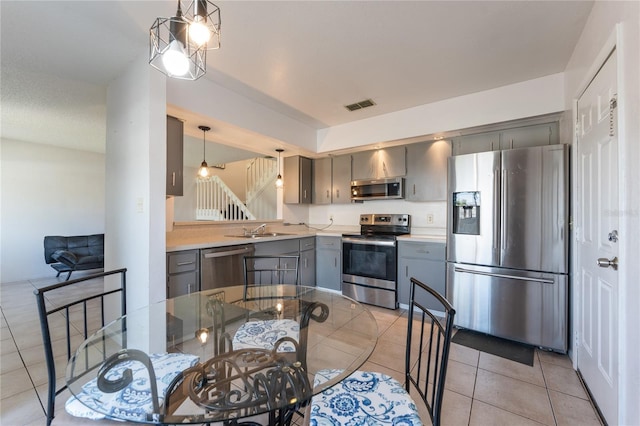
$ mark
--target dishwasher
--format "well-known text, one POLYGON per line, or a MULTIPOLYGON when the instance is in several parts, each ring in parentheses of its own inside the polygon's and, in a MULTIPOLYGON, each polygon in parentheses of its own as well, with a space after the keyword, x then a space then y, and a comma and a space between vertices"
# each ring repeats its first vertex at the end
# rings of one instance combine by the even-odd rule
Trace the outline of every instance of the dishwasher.
POLYGON ((244 285, 244 256, 253 256, 255 249, 253 244, 240 245, 205 249, 200 250, 201 284, 202 291, 231 286, 239 286, 244 285))

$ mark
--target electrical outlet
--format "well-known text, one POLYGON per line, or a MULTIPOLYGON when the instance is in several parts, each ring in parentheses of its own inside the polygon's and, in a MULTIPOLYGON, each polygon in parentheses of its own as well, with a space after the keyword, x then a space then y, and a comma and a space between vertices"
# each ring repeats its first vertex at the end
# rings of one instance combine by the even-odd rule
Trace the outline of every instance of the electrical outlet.
POLYGON ((433 224, 434 222, 434 215, 432 213, 428 213, 426 217, 427 223, 428 224, 433 224))
POLYGON ((329 215, 329 221, 333 221, 334 218, 333 215, 329 215))

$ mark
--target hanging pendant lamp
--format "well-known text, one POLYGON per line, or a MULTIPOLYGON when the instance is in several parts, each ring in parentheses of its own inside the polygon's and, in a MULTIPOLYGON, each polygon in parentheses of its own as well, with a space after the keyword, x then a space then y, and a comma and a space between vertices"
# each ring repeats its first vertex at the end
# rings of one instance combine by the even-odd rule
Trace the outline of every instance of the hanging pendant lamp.
POLYGON ((283 186, 283 181, 282 177, 280 173, 280 154, 285 150, 283 149, 279 148, 275 150, 278 152, 278 174, 276 179, 275 186, 279 188, 283 186))
POLYGON ((198 126, 199 129, 203 131, 203 162, 202 162, 198 172, 198 176, 202 178, 204 178, 208 177, 209 173, 208 164, 207 166, 206 157, 206 132, 210 130, 210 127, 200 125, 202 126, 198 126))
POLYGON ((221 26, 220 9, 214 4, 208 0, 195 0, 189 3, 183 14, 181 0, 178 0, 176 15, 170 18, 157 18, 150 29, 150 65, 172 78, 191 80, 196 80, 206 73, 206 51, 220 48, 220 30, 221 26))

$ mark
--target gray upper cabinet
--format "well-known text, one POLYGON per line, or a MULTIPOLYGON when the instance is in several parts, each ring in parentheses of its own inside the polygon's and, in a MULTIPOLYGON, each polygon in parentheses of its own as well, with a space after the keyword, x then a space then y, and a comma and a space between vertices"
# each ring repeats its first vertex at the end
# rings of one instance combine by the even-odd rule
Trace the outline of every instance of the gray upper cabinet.
POLYGON ((184 136, 183 131, 183 122, 175 117, 167 116, 166 126, 167 148, 166 156, 167 158, 166 183, 166 195, 171 196, 183 196, 183 140, 184 136))
POLYGON ((350 155, 339 156, 317 159, 313 160, 313 204, 332 204, 350 203, 351 159, 350 155))
POLYGON ((554 122, 520 127, 499 131, 467 135, 454 138, 452 143, 453 155, 457 155, 498 150, 503 149, 513 149, 537 146, 559 144, 559 122, 554 122))
POLYGON ((530 126, 506 130, 502 132, 500 145, 501 149, 510 149, 523 148, 544 145, 559 144, 558 127, 558 122, 553 123, 530 126))
POLYGON ((352 164, 352 180, 358 180, 405 176, 407 171, 406 162, 406 146, 397 146, 383 149, 360 152, 352 154, 353 163, 352 164))
POLYGON ((351 203, 350 192, 350 185, 352 177, 352 159, 351 155, 340 155, 332 158, 332 204, 338 204, 351 203))
POLYGON ((332 159, 329 157, 313 160, 313 204, 330 204, 332 201, 332 159))
POLYGON ((310 204, 312 199, 312 160, 308 158, 300 156, 292 156, 284 158, 284 168, 283 172, 284 186, 284 203, 291 204, 310 204))
POLYGON ((500 149, 500 132, 489 132, 487 133, 482 133, 457 137, 453 139, 452 143, 454 155, 460 155, 472 153, 491 151, 500 149))
POLYGON ((405 191, 405 199, 409 201, 441 201, 447 199, 447 160, 451 154, 451 148, 449 142, 444 140, 412 144, 407 146, 407 171, 405 191))

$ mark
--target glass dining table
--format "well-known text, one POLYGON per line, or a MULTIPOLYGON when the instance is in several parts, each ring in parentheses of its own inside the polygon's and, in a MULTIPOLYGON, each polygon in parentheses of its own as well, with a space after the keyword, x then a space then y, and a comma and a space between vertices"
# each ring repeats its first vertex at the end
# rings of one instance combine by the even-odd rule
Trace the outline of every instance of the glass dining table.
POLYGON ((121 420, 153 424, 198 424, 220 422, 224 424, 290 424, 294 412, 303 410, 312 396, 327 389, 346 378, 366 361, 376 345, 378 333, 375 319, 363 305, 341 294, 314 287, 287 285, 249 287, 245 295, 244 286, 234 286, 188 294, 132 311, 103 327, 84 341, 66 365, 66 384, 82 408, 100 416, 121 420), (331 378, 314 385, 316 373, 331 378))

